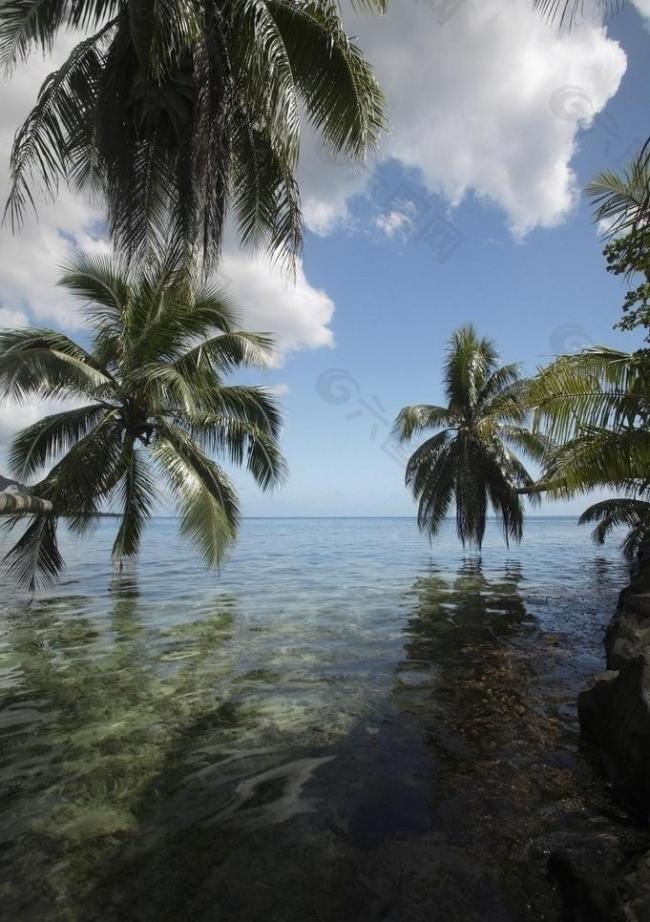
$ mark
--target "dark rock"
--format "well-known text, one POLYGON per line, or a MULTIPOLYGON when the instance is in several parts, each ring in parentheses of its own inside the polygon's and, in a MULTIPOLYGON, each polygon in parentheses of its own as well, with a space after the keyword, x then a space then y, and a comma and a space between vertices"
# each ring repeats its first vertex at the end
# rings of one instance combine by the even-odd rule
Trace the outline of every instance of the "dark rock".
MULTIPOLYGON (((582 737, 596 747, 606 774, 634 817, 647 830, 650 818, 650 547, 646 547, 632 568, 630 584, 620 595, 618 609, 607 629, 605 639, 607 670, 596 677, 577 699, 582 737)), ((557 882, 564 897, 570 922, 602 921, 650 922, 650 853, 647 839, 636 847, 636 857, 621 861, 614 846, 599 859, 588 845, 560 848, 549 858, 549 871, 557 882)))
POLYGON ((642 842, 633 834, 629 842, 604 829, 596 831, 589 841, 570 833, 553 848, 547 864, 548 873, 560 892, 564 903, 567 922, 648 922, 650 905, 650 853, 638 857, 642 842))
POLYGON ((578 709, 583 735, 599 749, 605 769, 615 789, 621 793, 639 819, 646 824, 650 815, 650 645, 644 652, 622 664, 618 671, 608 671, 597 677, 589 688, 581 693, 578 700, 578 709))
POLYGON ((597 747, 605 770, 615 788, 629 804, 636 817, 646 825, 650 816, 650 555, 647 550, 632 567, 630 585, 621 593, 618 610, 607 628, 605 639, 607 671, 597 676, 579 696, 578 707, 581 730, 584 738, 597 747))

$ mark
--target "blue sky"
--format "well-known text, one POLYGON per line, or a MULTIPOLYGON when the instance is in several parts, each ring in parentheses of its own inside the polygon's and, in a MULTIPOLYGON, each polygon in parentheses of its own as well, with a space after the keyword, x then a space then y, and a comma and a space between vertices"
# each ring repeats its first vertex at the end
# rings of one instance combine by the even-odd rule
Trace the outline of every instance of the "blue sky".
MULTIPOLYGON (((595 6, 571 36, 541 22, 528 0, 426 0, 407 0, 384 20, 351 22, 388 92, 391 128, 379 155, 362 171, 332 161, 309 132, 304 136, 302 173, 307 235, 296 288, 291 290, 256 257, 241 256, 232 245, 226 248, 222 270, 250 328, 276 331, 281 353, 274 371, 255 374, 253 380, 278 386, 287 415, 283 443, 291 478, 280 492, 263 496, 246 476, 236 475, 246 515, 410 515, 415 508, 403 484, 404 454, 390 440, 390 424, 401 407, 409 403, 442 401, 440 378, 447 338, 457 326, 469 322, 497 342, 504 361, 520 361, 527 373, 556 353, 596 342, 633 349, 641 337, 613 331, 625 289, 606 274, 598 235, 587 203, 575 200, 577 191, 601 168, 622 166, 647 135, 650 37, 645 0, 603 22, 595 6)), ((54 287, 56 265, 71 239, 81 246, 101 245, 102 211, 65 193, 16 239, 0 233, 0 323, 52 325, 83 335, 79 315, 54 287)), ((0 150, 5 158, 10 138, 52 61, 37 61, 0 89, 0 150)), ((16 426, 36 418, 43 408, 0 409, 0 453, 16 426)), ((579 512, 585 501, 547 505, 544 513, 579 512)), ((75 39, 67 36, 53 55, 63 55, 75 39)))

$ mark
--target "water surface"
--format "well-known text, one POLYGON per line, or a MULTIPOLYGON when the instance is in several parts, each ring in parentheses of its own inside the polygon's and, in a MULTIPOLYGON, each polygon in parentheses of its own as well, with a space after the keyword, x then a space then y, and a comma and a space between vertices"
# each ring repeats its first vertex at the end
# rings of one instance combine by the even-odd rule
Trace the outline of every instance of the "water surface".
POLYGON ((0 584, 0 894, 5 917, 14 920, 227 920, 231 922, 353 922, 439 920, 560 920, 562 908, 544 872, 548 849, 566 829, 589 836, 594 824, 610 820, 603 783, 579 751, 574 697, 587 676, 602 668, 602 631, 625 579, 625 567, 615 547, 596 548, 572 519, 530 519, 524 545, 507 551, 496 532, 490 534, 481 557, 462 556, 451 525, 431 547, 407 519, 280 519, 246 521, 239 546, 221 573, 207 572, 176 536, 176 522, 158 519, 150 528, 138 566, 122 573, 112 572, 109 550, 116 524, 108 519, 85 541, 64 540, 68 568, 59 586, 38 595, 28 608, 9 584, 0 584))

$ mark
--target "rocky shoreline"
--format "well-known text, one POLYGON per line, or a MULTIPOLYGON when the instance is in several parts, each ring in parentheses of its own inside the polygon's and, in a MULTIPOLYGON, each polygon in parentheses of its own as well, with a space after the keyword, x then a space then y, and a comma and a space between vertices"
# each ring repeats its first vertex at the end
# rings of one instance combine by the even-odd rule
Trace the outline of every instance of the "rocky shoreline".
POLYGON ((630 583, 621 593, 615 615, 605 634, 606 670, 595 677, 578 697, 578 710, 582 737, 588 749, 594 753, 612 787, 613 800, 619 803, 635 822, 637 830, 619 839, 600 835, 596 829, 591 842, 568 841, 553 851, 549 860, 549 872, 564 896, 569 920, 578 922, 650 922, 650 548, 632 566, 630 583))

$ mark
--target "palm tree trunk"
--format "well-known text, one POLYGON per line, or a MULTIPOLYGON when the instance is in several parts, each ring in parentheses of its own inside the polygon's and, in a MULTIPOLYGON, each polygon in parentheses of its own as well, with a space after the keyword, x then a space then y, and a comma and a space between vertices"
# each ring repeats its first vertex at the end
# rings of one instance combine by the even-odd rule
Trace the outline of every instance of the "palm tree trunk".
POLYGON ((53 508, 49 501, 23 493, 9 492, 0 493, 0 514, 10 514, 19 512, 36 513, 51 513, 53 508))

